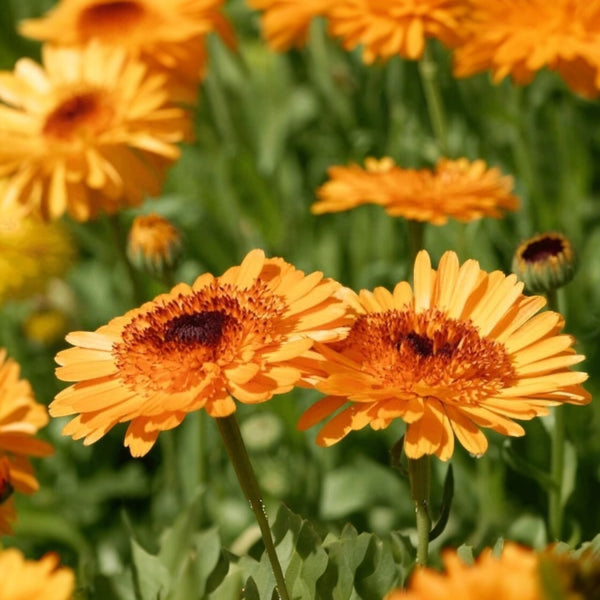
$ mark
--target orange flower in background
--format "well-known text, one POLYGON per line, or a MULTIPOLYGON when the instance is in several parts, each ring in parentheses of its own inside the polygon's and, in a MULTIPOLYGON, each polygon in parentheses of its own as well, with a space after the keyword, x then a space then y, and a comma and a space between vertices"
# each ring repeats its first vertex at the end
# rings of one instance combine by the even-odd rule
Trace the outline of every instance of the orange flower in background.
POLYGON ((383 207, 390 216, 444 225, 450 217, 465 222, 484 217, 502 217, 502 210, 517 210, 519 205, 518 198, 512 194, 513 181, 511 177, 502 175, 498 168, 488 168, 483 160, 469 161, 465 158, 454 160, 441 158, 433 169, 404 169, 397 166, 391 158, 387 157, 379 160, 367 157, 364 168, 354 164, 348 167, 334 166, 328 170, 329 180, 317 190, 318 201, 310 209, 316 214, 346 210, 365 204, 375 204, 383 207))
POLYGON ((306 42, 312 19, 326 14, 330 6, 335 5, 335 0, 248 0, 248 4, 255 9, 263 11, 261 20, 263 35, 271 49, 277 51, 286 51, 293 47, 302 47, 306 42))
POLYGON ((232 267, 219 277, 204 273, 192 286, 180 284, 167 293, 111 321, 94 332, 73 332, 66 339, 75 346, 57 354, 59 380, 78 382, 59 393, 50 406, 51 416, 78 415, 66 425, 63 433, 90 444, 96 441, 117 423, 131 421, 124 440, 134 456, 145 455, 153 445, 160 431, 173 428, 180 424, 188 412, 204 409, 213 417, 227 417, 237 409, 234 400, 250 404, 267 401, 274 395, 289 391, 305 374, 307 352, 315 339, 326 341, 338 339, 347 332, 347 306, 338 298, 343 290, 339 284, 317 272, 306 275, 280 258, 266 259, 262 251, 254 250, 247 255, 240 266, 232 267))
POLYGON ((0 73, 0 131, 0 175, 8 178, 4 202, 18 201, 39 208, 44 218, 56 218, 67 212, 77 220, 84 221, 96 217, 100 212, 113 213, 124 207, 139 205, 147 195, 158 195, 168 165, 178 158, 180 152, 176 144, 184 139, 189 128, 189 119, 186 112, 172 105, 162 76, 149 74, 144 64, 128 58, 123 51, 107 49, 93 43, 82 50, 44 46, 42 67, 26 57, 18 61, 13 72, 0 73))
POLYGON ((173 267, 181 249, 181 233, 167 219, 155 213, 151 213, 147 215, 140 215, 135 218, 129 232, 127 250, 128 256, 134 265, 147 269, 152 273, 160 273, 169 268, 173 267))
POLYGON ((340 0, 333 2, 328 12, 330 36, 341 39, 342 46, 347 50, 351 50, 358 46, 362 46, 364 63, 371 64, 378 59, 385 60, 397 55, 409 59, 416 60, 422 56, 427 38, 436 38, 448 47, 452 47, 458 43, 462 30, 461 22, 467 10, 465 0, 340 0))
POLYGON ((11 500, 13 490, 22 493, 30 494, 38 490, 39 486, 28 457, 42 457, 51 454, 53 450, 51 445, 34 437, 39 430, 46 425, 49 419, 46 408, 35 401, 31 387, 28 381, 21 379, 19 365, 12 360, 6 358, 6 351, 2 349, 0 355, 0 499, 0 533, 10 533, 9 521, 13 521, 15 515, 11 500))
POLYGON ((564 321, 558 313, 547 311, 537 314, 547 301, 541 296, 525 297, 515 275, 506 276, 499 271, 487 273, 472 259, 460 266, 455 252, 445 252, 437 270, 432 269, 427 251, 420 251, 415 262, 413 287, 401 281, 392 292, 382 288, 361 291, 354 303, 358 316, 347 338, 333 345, 316 344, 314 349, 324 357, 320 367, 327 374, 316 381, 316 388, 327 395, 302 414, 298 427, 305 430, 337 412, 317 434, 317 443, 325 447, 336 443, 351 431, 370 426, 374 429, 385 428, 398 417, 407 423, 404 450, 409 459, 434 454, 444 461, 453 455, 455 437, 471 454, 480 455, 486 451, 488 443, 480 428, 489 428, 504 435, 521 436, 525 431, 514 419, 528 420, 548 413, 548 407, 564 403, 587 404, 591 397, 580 385, 587 377, 587 373, 571 371, 569 367, 585 359, 574 352, 572 336, 560 334, 564 321))
POLYGON ((466 32, 465 43, 456 49, 454 57, 454 74, 458 77, 466 77, 485 70, 491 70, 495 84, 510 75, 517 84, 529 84, 539 70, 546 68, 558 72, 572 89, 583 96, 594 98, 600 93, 600 0, 556 0, 550 3, 543 0, 531 0, 524 2, 501 0, 471 0, 472 8, 464 25, 466 32))
POLYGON ((0 581, 2 581, 2 600, 71 600, 75 587, 75 579, 73 571, 66 567, 59 567, 57 554, 47 554, 37 561, 26 559, 20 551, 13 547, 0 551, 0 581))
POLYGON ((495 556, 490 548, 484 549, 474 564, 467 564, 459 556, 455 548, 443 551, 444 572, 439 572, 431 568, 417 568, 409 580, 408 589, 391 591, 384 600, 542 600, 546 598, 539 572, 539 562, 537 554, 532 550, 507 541, 500 556, 495 556))
POLYGON ((166 71, 192 86, 191 92, 196 95, 195 87, 205 68, 206 58, 205 37, 215 30, 229 46, 235 47, 235 38, 231 26, 221 11, 223 0, 127 0, 62 0, 43 18, 25 20, 20 27, 20 33, 29 37, 58 45, 82 46, 94 39, 104 44, 125 50, 131 56, 142 59, 166 71))

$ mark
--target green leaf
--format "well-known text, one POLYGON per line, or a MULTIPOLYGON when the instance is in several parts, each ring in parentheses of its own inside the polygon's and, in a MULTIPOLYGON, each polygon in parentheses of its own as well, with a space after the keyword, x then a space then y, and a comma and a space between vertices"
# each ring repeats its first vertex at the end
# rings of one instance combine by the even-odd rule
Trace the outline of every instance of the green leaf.
POLYGON ((159 557, 152 555, 147 552, 132 538, 131 543, 134 577, 134 583, 137 597, 141 600, 165 600, 171 589, 172 579, 168 570, 159 557))

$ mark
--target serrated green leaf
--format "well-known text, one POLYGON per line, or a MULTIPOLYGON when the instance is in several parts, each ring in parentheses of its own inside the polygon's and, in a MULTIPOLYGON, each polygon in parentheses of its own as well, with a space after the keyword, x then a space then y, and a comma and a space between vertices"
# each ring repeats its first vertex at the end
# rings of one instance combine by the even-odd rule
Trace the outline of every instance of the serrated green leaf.
POLYGON ((132 557, 134 573, 134 581, 137 597, 141 600, 165 600, 171 589, 172 583, 172 579, 168 570, 159 557, 152 555, 147 552, 133 539, 131 541, 132 557))

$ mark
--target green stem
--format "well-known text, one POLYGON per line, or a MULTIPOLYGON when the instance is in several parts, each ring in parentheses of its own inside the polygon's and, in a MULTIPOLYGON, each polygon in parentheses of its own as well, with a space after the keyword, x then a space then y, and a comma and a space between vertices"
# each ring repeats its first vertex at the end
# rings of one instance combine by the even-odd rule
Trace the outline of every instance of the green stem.
POLYGON ((139 306, 146 301, 146 296, 138 274, 131 263, 127 255, 126 244, 126 238, 121 225, 118 214, 108 216, 108 221, 113 234, 114 242, 120 260, 123 264, 126 270, 131 283, 133 302, 135 306, 139 306))
POLYGON ((408 248, 409 254, 408 258, 409 272, 414 264, 418 252, 424 247, 425 229, 426 223, 421 221, 411 220, 407 220, 408 232, 408 248))
POLYGON ((235 415, 235 413, 227 417, 215 419, 230 459, 234 467, 240 485, 254 513, 261 532, 266 551, 269 558, 275 579, 280 600, 290 600, 281 566, 278 559, 269 525, 265 507, 257 480, 248 455, 235 415))
MULTIPOLYGON (((548 516, 549 534, 552 539, 557 540, 561 539, 563 524, 563 498, 562 498, 564 474, 565 434, 566 427, 564 406, 558 406, 554 408, 554 423, 551 440, 551 478, 554 484, 549 490, 549 499, 548 516)), ((548 308, 553 311, 558 311, 558 294, 556 289, 547 292, 548 308)))
POLYGON ((432 127, 438 143, 440 154, 448 157, 447 128, 444 107, 441 94, 438 83, 437 74, 438 67, 432 55, 429 42, 425 47, 423 55, 418 64, 419 72, 425 96, 426 103, 431 122, 432 127))
POLYGON ((429 536, 431 528, 431 518, 429 513, 430 491, 431 474, 430 469, 430 456, 425 455, 417 459, 408 459, 408 464, 409 480, 411 491, 411 497, 414 503, 415 509, 417 533, 417 564, 424 566, 428 563, 428 556, 429 536))

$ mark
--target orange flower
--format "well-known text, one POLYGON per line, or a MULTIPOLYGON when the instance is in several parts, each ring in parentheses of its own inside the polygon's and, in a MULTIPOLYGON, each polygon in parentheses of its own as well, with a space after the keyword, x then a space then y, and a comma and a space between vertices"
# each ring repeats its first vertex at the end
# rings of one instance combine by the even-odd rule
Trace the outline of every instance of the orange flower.
POLYGON ((335 0, 247 0, 251 7, 263 11, 262 22, 263 34, 272 50, 279 51, 286 51, 293 47, 300 47, 305 44, 312 19, 326 14, 330 6, 335 4, 335 0))
POLYGON ((397 167, 391 158, 387 157, 380 160, 369 158, 365 159, 365 169, 355 165, 348 167, 333 166, 328 170, 329 180, 317 190, 318 201, 310 209, 316 214, 345 210, 369 203, 383 206, 389 215, 441 225, 451 218, 464 222, 483 217, 501 217, 503 210, 516 210, 520 202, 511 193, 513 182, 511 177, 502 175, 496 167, 488 169, 484 161, 478 160, 471 162, 464 158, 453 160, 443 158, 438 161, 434 171, 427 169, 416 170, 397 167))
POLYGON ((50 455, 53 450, 49 444, 34 437, 38 430, 46 425, 49 419, 45 406, 35 402, 30 384, 25 380, 19 378, 19 365, 6 357, 6 351, 2 349, 0 354, 0 498, 10 501, 6 506, 1 500, 0 533, 11 533, 7 522, 14 520, 15 513, 10 500, 13 490, 23 493, 31 494, 39 489, 28 456, 40 457, 50 455))
POLYGON ((50 405, 52 416, 79 414, 62 431, 90 445, 117 423, 131 421, 124 440, 134 456, 148 453, 160 431, 178 426, 187 413, 204 408, 212 417, 226 417, 236 410, 234 399, 251 404, 267 401, 274 395, 289 391, 305 374, 307 352, 315 340, 337 339, 347 332, 346 306, 337 296, 341 294, 341 285, 317 272, 307 276, 280 258, 266 259, 262 251, 254 250, 248 254, 240 266, 233 267, 217 278, 205 273, 191 286, 183 284, 92 332, 73 332, 66 339, 75 346, 59 353, 57 375, 62 380, 78 382, 61 392, 50 405))
POLYGON ((559 73, 574 91, 591 98, 597 97, 600 92, 600 0, 529 0, 525 2, 514 2, 503 0, 471 0, 472 8, 464 25, 467 34, 463 45, 456 49, 454 60, 454 72, 457 77, 464 77, 490 69, 496 84, 509 74, 517 84, 529 84, 538 71, 546 67, 559 73))
POLYGON ((465 0, 339 0, 334 2, 328 12, 329 24, 329 33, 334 37, 339 37, 344 48, 350 50, 360 45, 363 49, 363 61, 369 65, 379 59, 386 60, 397 54, 408 59, 418 59, 422 56, 427 38, 436 38, 450 48, 458 43, 462 20, 467 8, 465 0))
POLYGON ((129 233, 127 250, 130 260, 136 265, 147 269, 152 273, 161 273, 164 269, 173 267, 181 249, 181 236, 178 230, 166 219, 155 213, 137 216, 134 220, 129 233))
POLYGON ((13 547, 0 551, 0 581, 2 581, 2 600, 70 600, 74 591, 75 583, 75 578, 72 570, 66 567, 58 567, 58 557, 54 554, 47 554, 37 561, 25 559, 21 552, 13 547))
POLYGON ((475 564, 465 564, 455 549, 449 549, 443 552, 444 573, 429 568, 416 568, 410 580, 407 590, 396 590, 389 593, 384 600, 544 600, 545 596, 538 570, 538 556, 534 551, 507 541, 500 556, 495 556, 490 548, 483 549, 475 564))
POLYGON ((460 266, 455 252, 446 252, 441 258, 438 271, 432 270, 428 253, 421 250, 415 261, 413 289, 407 282, 399 282, 392 293, 383 288, 361 292, 353 303, 360 314, 346 339, 331 346, 316 343, 315 348, 323 357, 321 368, 326 374, 316 384, 316 388, 328 395, 309 408, 300 419, 299 429, 307 429, 342 408, 319 432, 316 443, 326 446, 336 443, 351 431, 370 425, 374 430, 387 427, 393 419, 400 418, 408 424, 403 447, 409 459, 434 454, 444 461, 453 456, 454 435, 469 452, 479 456, 487 450, 487 440, 479 427, 490 428, 504 435, 521 436, 525 430, 512 419, 528 419, 548 413, 548 407, 564 403, 583 404, 589 402, 591 396, 579 385, 588 375, 568 369, 585 358, 573 351, 571 336, 559 334, 564 322, 559 314, 549 311, 536 314, 546 302, 542 296, 525 297, 515 275, 506 276, 498 271, 487 273, 472 259, 460 266))
POLYGON ((94 39, 106 45, 123 49, 131 56, 144 60, 181 80, 187 86, 192 86, 190 99, 196 95, 196 85, 205 68, 206 59, 205 42, 206 35, 213 31, 217 31, 230 46, 236 46, 233 30, 221 12, 222 0, 126 0, 113 1, 105 0, 62 0, 45 17, 27 20, 21 23, 20 32, 29 37, 58 45, 82 46, 94 39))
POLYGON ((102 211, 112 214, 124 206, 139 205, 147 195, 158 195, 167 165, 180 156, 176 143, 184 139, 189 124, 186 112, 171 105, 163 76, 148 74, 145 64, 127 58, 123 51, 107 49, 92 43, 82 50, 44 46, 43 51, 44 69, 26 57, 18 61, 13 73, 0 73, 0 134, 0 175, 9 177, 4 202, 18 201, 39 206, 44 218, 55 218, 67 211, 77 220, 84 221, 95 217, 102 211))

